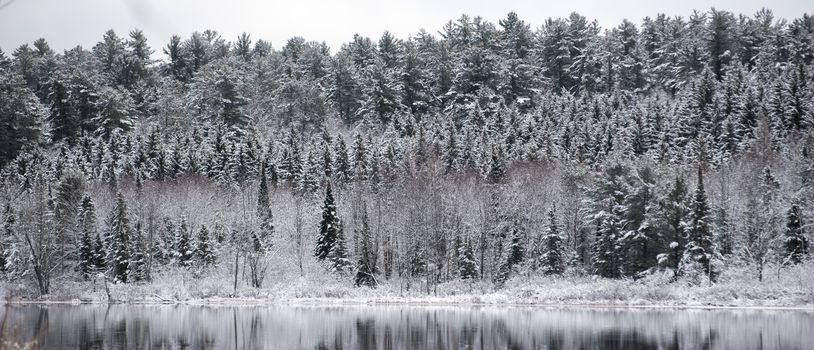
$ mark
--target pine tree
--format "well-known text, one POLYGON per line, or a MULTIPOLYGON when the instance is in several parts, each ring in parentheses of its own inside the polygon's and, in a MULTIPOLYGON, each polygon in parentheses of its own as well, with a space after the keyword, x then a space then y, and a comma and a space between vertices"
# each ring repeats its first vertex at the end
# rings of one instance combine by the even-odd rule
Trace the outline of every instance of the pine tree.
POLYGON ((493 282, 497 288, 502 288, 507 280, 510 278, 512 267, 507 259, 503 259, 497 266, 497 270, 493 277, 493 282))
POLYGON ((194 253, 187 222, 185 217, 182 217, 182 219, 178 229, 176 243, 176 253, 175 251, 176 258, 180 266, 188 267, 192 265, 193 261, 194 253))
POLYGON ((79 252, 79 266, 84 278, 88 279, 91 274, 97 270, 94 241, 99 239, 96 224, 96 217, 94 205, 90 196, 85 194, 82 199, 77 219, 78 227, 81 237, 79 252))
POLYGON ((6 203, 4 207, 3 214, 3 225, 2 227, 3 231, 3 235, 8 236, 15 236, 15 229, 17 222, 17 217, 11 203, 6 203))
POLYGON ((629 276, 639 276, 648 270, 656 260, 660 249, 659 245, 661 238, 653 226, 655 219, 654 211, 655 198, 654 189, 656 185, 656 176, 649 165, 643 165, 636 170, 634 179, 630 193, 624 198, 623 233, 620 239, 621 248, 625 254, 624 273, 629 276))
POLYGON ((10 161, 15 158, 24 147, 34 145, 38 140, 42 132, 42 124, 48 114, 37 98, 26 86, 21 77, 10 72, 0 71, 0 109, 0 167, 4 167, 10 161))
POLYGON ((93 247, 93 265, 96 271, 105 271, 108 265, 105 252, 105 248, 104 244, 100 235, 96 235, 95 240, 93 247))
POLYGON ((375 264, 376 260, 374 254, 377 254, 373 249, 373 243, 371 240, 371 235, 368 223, 368 216, 366 207, 363 205, 362 222, 361 229, 356 235, 361 237, 361 247, 359 253, 359 261, 357 266, 357 270, 355 278, 355 286, 366 286, 374 288, 378 285, 374 275, 377 271, 375 264))
POLYGON ((489 168, 488 173, 486 177, 488 183, 493 184, 501 184, 505 182, 507 176, 506 161, 504 151, 501 145, 492 145, 491 159, 489 163, 489 168))
POLYGON ((321 171, 319 169, 319 164, 313 151, 309 149, 307 156, 302 161, 302 165, 299 167, 301 172, 297 175, 296 186, 296 190, 306 193, 311 193, 316 191, 320 184, 319 179, 321 171))
POLYGON ((470 240, 468 238, 465 243, 460 246, 458 254, 459 258, 458 264, 459 268, 458 272, 461 279, 475 279, 479 275, 478 270, 478 266, 475 257, 474 251, 470 240))
POLYGON ((784 241, 785 255, 780 263, 785 264, 799 264, 809 255, 809 243, 804 232, 804 226, 802 221, 803 215, 802 211, 798 202, 794 201, 788 211, 786 217, 785 243, 784 241))
POLYGON ((219 117, 227 126, 235 128, 239 130, 248 123, 248 117, 243 110, 244 106, 247 104, 247 100, 240 91, 239 81, 232 71, 224 69, 218 72, 218 78, 215 83, 215 87, 222 102, 220 109, 219 117))
POLYGON ((705 275, 709 277, 710 281, 714 281, 717 273, 713 271, 711 263, 717 254, 710 227, 711 220, 710 213, 710 209, 703 181, 703 172, 699 165, 697 186, 693 196, 692 209, 688 231, 688 239, 686 248, 685 248, 680 269, 685 270, 692 264, 696 263, 700 264, 705 275))
POLYGON ((315 256, 320 260, 324 260, 329 257, 329 256, 336 246, 340 230, 340 221, 337 215, 336 209, 330 183, 326 187, 325 198, 322 213, 322 219, 320 223, 320 227, 319 234, 315 251, 315 256))
POLYGON ((361 134, 357 134, 354 141, 353 148, 353 180, 359 182, 366 181, 368 178, 369 167, 367 146, 361 134))
POLYGON ((78 130, 81 126, 80 121, 75 119, 79 118, 79 113, 74 113, 71 96, 71 92, 65 77, 61 74, 57 75, 52 77, 48 89, 48 101, 50 113, 48 119, 52 129, 52 140, 56 141, 60 141, 64 140, 69 143, 73 143, 78 135, 78 130))
POLYGON ((137 222, 134 230, 130 247, 128 270, 128 282, 136 282, 148 280, 150 279, 147 263, 147 256, 143 233, 141 228, 141 224, 137 222))
POLYGON ((23 263, 19 261, 22 254, 19 249, 20 243, 17 232, 17 216, 10 202, 6 203, 3 210, 2 235, 0 238, 0 264, 0 271, 9 279, 22 275, 23 263))
POLYGON ((83 200, 83 193, 85 189, 85 184, 83 176, 74 170, 70 170, 65 172, 57 188, 55 202, 55 216, 57 223, 61 240, 71 240, 79 237, 77 230, 78 211, 83 200))
POLYGON ((447 141, 444 152, 444 162, 445 168, 444 170, 446 174, 452 173, 458 170, 460 165, 459 162, 460 152, 458 143, 457 138, 457 134, 454 123, 449 123, 447 137, 447 141))
POLYGON ((781 233, 782 221, 782 215, 778 210, 779 206, 777 195, 780 185, 774 176, 770 168, 766 166, 763 171, 758 188, 758 193, 751 195, 747 203, 746 218, 746 243, 743 251, 749 262, 753 264, 759 281, 763 281, 765 267, 771 259, 777 256, 782 244, 777 241, 781 233))
POLYGON ((594 273, 600 276, 608 278, 618 278, 621 274, 619 249, 617 242, 620 237, 620 224, 617 217, 613 215, 607 215, 601 221, 596 233, 596 238, 592 246, 592 266, 594 273))
POLYGON ((549 222, 541 241, 539 247, 538 265, 543 273, 547 275, 559 275, 563 273, 564 269, 564 249, 561 234, 561 230, 556 218, 555 209, 551 208, 548 213, 549 222))
POLYGON ((336 139, 336 144, 335 148, 336 156, 335 167, 333 172, 336 180, 341 184, 348 183, 352 179, 351 167, 347 148, 344 141, 340 135, 336 139))
POLYGON ((625 200, 631 192, 630 185, 630 168, 624 163, 614 158, 598 175, 595 187, 591 189, 592 193, 592 214, 587 218, 595 225, 596 235, 592 247, 592 265, 593 273, 603 277, 612 278, 617 278, 621 276, 624 250, 623 242, 624 216, 626 209, 625 200))
POLYGON ((336 238, 327 256, 327 259, 330 263, 330 267, 332 271, 341 273, 350 268, 351 264, 347 257, 348 256, 346 246, 346 242, 342 222, 337 220, 336 238))
POLYGON ((512 223, 510 239, 507 257, 507 265, 512 268, 522 263, 525 259, 526 251, 524 244, 524 233, 519 223, 515 221, 512 223))
POLYGON ((131 239, 132 233, 127 206, 123 195, 119 191, 116 198, 116 203, 112 212, 108 226, 109 234, 112 244, 107 248, 112 250, 111 259, 109 259, 111 263, 110 267, 115 281, 124 283, 128 282, 128 272, 131 256, 131 239))
POLYGON ((194 254, 198 261, 200 262, 201 266, 213 266, 216 261, 216 252, 210 237, 209 232, 206 227, 207 226, 202 225, 200 231, 198 235, 198 243, 195 249, 194 254))
POLYGON ((132 118, 133 106, 133 102, 127 92, 108 87, 100 90, 98 94, 98 100, 96 106, 97 114, 93 120, 94 124, 98 126, 97 133, 105 138, 109 138, 114 131, 130 131, 135 124, 132 118))
POLYGON ((267 248, 270 243, 274 233, 273 214, 270 206, 269 191, 266 178, 265 163, 261 166, 260 181, 258 192, 257 215, 260 221, 260 225, 258 238, 263 246, 267 248))
POLYGON ((662 236, 665 241, 665 245, 659 250, 664 251, 656 257, 660 265, 665 268, 670 268, 678 277, 680 263, 686 246, 687 236, 687 228, 686 223, 690 210, 687 204, 688 200, 688 191, 683 176, 677 176, 667 193, 658 200, 656 227, 662 232, 662 236))

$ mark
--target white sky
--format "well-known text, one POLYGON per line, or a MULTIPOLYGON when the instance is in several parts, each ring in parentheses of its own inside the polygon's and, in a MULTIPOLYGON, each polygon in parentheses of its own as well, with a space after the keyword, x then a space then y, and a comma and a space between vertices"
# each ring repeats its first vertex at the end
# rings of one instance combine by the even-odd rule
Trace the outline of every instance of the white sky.
POLYGON ((89 48, 99 41, 106 30, 112 28, 123 37, 131 28, 140 28, 145 32, 153 49, 159 53, 173 33, 186 37, 195 30, 214 29, 231 42, 242 32, 248 32, 254 39, 263 38, 279 49, 291 36, 302 36, 309 40, 325 41, 334 52, 355 33, 377 38, 387 29, 402 39, 422 28, 435 35, 448 20, 457 18, 464 13, 474 16, 479 15, 495 23, 512 10, 535 29, 548 17, 564 17, 574 10, 591 19, 597 19, 602 27, 613 27, 626 17, 638 25, 645 16, 654 16, 659 13, 687 16, 695 9, 706 10, 712 7, 751 15, 764 6, 772 9, 777 17, 791 19, 799 17, 804 13, 814 13, 814 0, 775 0, 770 2, 753 0, 668 0, 618 0, 614 1, 558 0, 502 0, 494 1, 472 0, 296 0, 279 1, 220 0, 0 0, 0 47, 8 54, 21 44, 43 37, 58 51, 80 45, 89 48))

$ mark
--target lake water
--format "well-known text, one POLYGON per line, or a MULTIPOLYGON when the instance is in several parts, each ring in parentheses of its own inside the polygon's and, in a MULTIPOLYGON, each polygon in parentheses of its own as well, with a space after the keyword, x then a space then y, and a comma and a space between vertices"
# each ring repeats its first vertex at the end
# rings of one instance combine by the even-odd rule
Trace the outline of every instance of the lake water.
POLYGON ((9 348, 10 342, 29 342, 36 339, 35 348, 48 349, 400 349, 814 349, 814 312, 777 310, 709 310, 586 308, 412 306, 350 306, 328 307, 306 306, 218 307, 164 305, 13 305, 0 308, 3 314, 2 348, 9 348))

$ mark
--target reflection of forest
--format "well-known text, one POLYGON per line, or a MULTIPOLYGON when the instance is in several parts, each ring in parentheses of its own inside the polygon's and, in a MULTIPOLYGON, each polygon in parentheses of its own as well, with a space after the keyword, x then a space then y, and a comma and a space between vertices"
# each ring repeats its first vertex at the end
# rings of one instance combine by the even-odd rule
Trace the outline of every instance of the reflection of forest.
POLYGON ((135 305, 27 306, 4 307, 3 349, 12 338, 22 342, 35 341, 40 348, 117 349, 167 348, 226 349, 458 349, 709 349, 723 348, 754 349, 762 348, 805 349, 814 348, 814 312, 735 310, 653 310, 505 308, 442 308, 379 306, 361 307, 244 307, 142 306, 135 305))

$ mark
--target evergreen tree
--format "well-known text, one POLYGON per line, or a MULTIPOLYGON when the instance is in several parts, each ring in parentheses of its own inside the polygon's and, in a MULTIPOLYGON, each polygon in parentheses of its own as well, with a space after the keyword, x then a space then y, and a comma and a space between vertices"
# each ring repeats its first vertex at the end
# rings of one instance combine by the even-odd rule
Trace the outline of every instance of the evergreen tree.
POLYGON ((457 133, 453 122, 448 125, 447 141, 444 152, 444 163, 445 167, 444 171, 448 174, 459 170, 459 151, 460 153, 457 137, 457 133))
POLYGON ((757 193, 750 196, 746 206, 746 242, 743 252, 747 261, 753 264, 759 281, 763 281, 765 266, 776 256, 782 245, 777 241, 782 225, 782 216, 778 211, 779 205, 777 195, 780 185, 770 167, 766 166, 763 170, 757 193))
POLYGON ((524 244, 524 238, 523 240, 524 233, 519 223, 515 221, 512 225, 509 245, 508 250, 507 259, 507 263, 509 267, 514 267, 522 263, 525 259, 526 251, 524 244))
POLYGON ((713 270, 711 263, 716 256, 717 252, 713 240, 710 224, 711 223, 710 210, 703 182, 703 172, 699 165, 698 172, 698 183, 694 194, 693 199, 688 230, 688 238, 680 269, 684 270, 690 265, 695 263, 700 264, 703 272, 711 281, 715 280, 717 272, 713 270))
POLYGON ((128 281, 131 282, 145 281, 150 279, 147 263, 147 256, 143 233, 141 228, 141 224, 137 222, 134 229, 130 248, 128 270, 128 281))
POLYGON ((111 214, 108 226, 109 231, 108 236, 111 240, 111 244, 107 247, 112 250, 110 256, 111 272, 115 281, 124 283, 128 282, 129 269, 131 257, 131 239, 132 233, 127 206, 123 195, 119 192, 117 194, 115 206, 111 214))
POLYGON ((108 266, 105 252, 105 248, 104 244, 100 235, 96 235, 95 240, 93 247, 93 255, 94 261, 93 259, 94 266, 96 271, 105 271, 108 266))
POLYGON ((351 181, 352 175, 352 171, 349 158, 348 151, 344 141, 341 136, 336 138, 336 144, 335 148, 336 156, 335 167, 333 172, 336 180, 341 184, 347 183, 351 181))
POLYGON ((460 246, 458 254, 459 258, 458 264, 459 268, 458 272, 460 277, 465 280, 470 279, 475 279, 479 275, 478 270, 478 266, 475 257, 474 251, 470 240, 467 239, 465 243, 460 246))
POLYGON ((81 237, 79 252, 79 265, 80 271, 86 280, 93 272, 97 271, 96 253, 94 244, 95 240, 99 240, 99 236, 97 230, 97 224, 94 204, 90 196, 86 193, 82 198, 78 213, 77 222, 81 237))
POLYGON ((192 265, 194 256, 194 248, 191 241, 189 229, 186 221, 186 217, 183 217, 177 231, 175 256, 180 266, 188 267, 192 265))
POLYGON ((361 247, 359 250, 359 261, 357 266, 357 270, 355 278, 355 286, 366 286, 374 288, 378 285, 374 275, 377 271, 375 264, 376 260, 374 254, 377 254, 373 249, 373 244, 369 227, 367 210, 363 204, 362 222, 361 229, 356 235, 361 237, 361 247))
POLYGON ((539 245, 538 265, 544 274, 549 275, 559 275, 563 273, 564 269, 564 249, 561 234, 561 230, 557 221, 554 207, 548 211, 548 226, 539 245))
POLYGON ((361 135, 362 134, 357 134, 354 141, 353 148, 353 179, 358 182, 365 181, 368 179, 369 166, 367 146, 361 135))
POLYGON ((660 266, 672 269, 676 276, 680 273, 679 269, 681 260, 687 243, 687 227, 686 223, 690 213, 690 209, 688 205, 688 190, 683 176, 677 176, 666 194, 661 197, 658 201, 658 211, 657 215, 656 226, 661 232, 666 244, 660 249, 663 253, 659 254, 657 258, 660 266))
POLYGON ((80 120, 77 120, 80 113, 74 113, 71 96, 71 91, 64 77, 58 75, 51 78, 49 85, 48 100, 47 100, 50 112, 48 119, 52 129, 52 140, 57 141, 65 140, 70 143, 73 143, 78 135, 78 130, 81 126, 80 120))
POLYGON ((40 103, 36 96, 25 86, 25 82, 17 75, 10 72, 0 71, 0 167, 4 167, 10 161, 15 158, 22 149, 27 146, 34 146, 39 140, 42 130, 42 123, 46 116, 46 110, 40 103))
POLYGON ((17 217, 11 203, 6 203, 4 207, 2 220, 2 235, 0 235, 0 272, 4 273, 6 277, 13 277, 19 268, 19 261, 15 261, 20 254, 18 247, 18 239, 16 231, 17 225, 17 217))
POLYGON ((592 245, 592 268, 594 273, 603 277, 616 278, 621 276, 624 250, 623 234, 624 216, 626 209, 625 200, 631 192, 630 185, 630 168, 622 162, 616 159, 611 161, 598 175, 595 187, 591 189, 592 193, 593 215, 588 218, 595 226, 596 237, 592 245))
POLYGON ((83 193, 85 189, 85 184, 83 176, 75 171, 71 170, 65 172, 56 189, 55 208, 55 215, 61 240, 66 241, 74 239, 79 237, 77 216, 83 201, 83 193))
POLYGON ((326 258, 330 263, 330 267, 331 271, 343 273, 350 268, 351 264, 347 257, 348 256, 346 246, 346 242, 342 222, 337 220, 336 238, 326 258))
POLYGON ((296 189, 301 192, 310 193, 315 192, 318 188, 320 183, 319 178, 321 172, 319 169, 320 164, 317 161, 314 150, 309 150, 306 157, 302 160, 302 164, 299 168, 300 172, 296 177, 296 189))
POLYGON ((97 113, 94 119, 94 124, 98 126, 97 133, 107 139, 115 131, 128 131, 133 128, 134 122, 132 118, 133 102, 129 95, 124 91, 112 88, 105 88, 99 91, 96 106, 97 113))
POLYGON ((488 183, 495 184, 501 184, 505 182, 507 174, 505 154, 503 148, 499 145, 496 146, 492 145, 491 159, 489 163, 489 168, 488 173, 486 177, 488 183))
POLYGON ((656 220, 656 216, 654 212, 655 202, 654 188, 656 184, 656 176, 653 171, 647 164, 637 169, 630 193, 624 198, 623 235, 619 240, 625 253, 625 260, 623 266, 625 275, 638 276, 648 270, 657 259, 660 248, 661 238, 653 226, 656 220))
POLYGON ((197 259, 201 264, 201 266, 213 266, 216 261, 216 251, 206 226, 202 225, 200 231, 198 235, 198 243, 195 249, 194 254, 197 259))
POLYGON ((621 273, 620 268, 621 261, 617 242, 620 237, 620 224, 617 216, 609 215, 602 219, 596 233, 596 238, 592 246, 592 265, 594 273, 600 276, 608 278, 615 278, 620 277, 621 273))
POLYGON ((329 257, 335 249, 341 228, 340 227, 340 221, 337 215, 336 209, 330 183, 326 187, 325 198, 322 211, 322 219, 320 222, 319 234, 315 251, 315 256, 320 260, 324 260, 329 257))
POLYGON ((274 233, 273 215, 270 205, 268 184, 266 179, 265 162, 261 167, 257 209, 257 215, 260 222, 259 234, 258 238, 263 246, 267 247, 270 243, 274 233))
POLYGON ((785 256, 780 263, 785 264, 799 264, 808 256, 809 250, 809 243, 804 232, 804 226, 802 220, 803 214, 799 204, 795 201, 791 205, 787 213, 786 218, 785 241, 784 240, 785 256))

